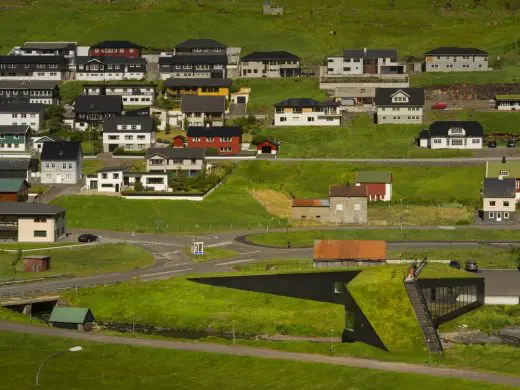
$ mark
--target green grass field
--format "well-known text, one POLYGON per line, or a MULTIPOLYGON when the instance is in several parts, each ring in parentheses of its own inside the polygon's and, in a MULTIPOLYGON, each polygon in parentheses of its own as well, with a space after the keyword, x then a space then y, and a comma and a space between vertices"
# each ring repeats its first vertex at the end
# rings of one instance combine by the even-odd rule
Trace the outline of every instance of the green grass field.
POLYGON ((439 332, 447 332, 454 331, 463 325, 467 325, 467 329, 476 330, 480 330, 487 333, 493 333, 503 328, 513 326, 520 326, 520 305, 502 305, 498 306, 492 305, 486 305, 474 310, 439 326, 439 332))
POLYGON ((388 390, 397 388, 405 390, 417 388, 419 382, 424 390, 448 389, 453 390, 464 390, 470 387, 476 390, 507 390, 509 387, 455 379, 334 366, 327 365, 214 354, 105 344, 3 332, 0 335, 0 352, 8 354, 10 358, 6 360, 0 369, 0 373, 4 378, 2 384, 6 389, 29 389, 34 383, 34 374, 42 360, 49 354, 78 345, 83 347, 82 351, 68 354, 49 361, 41 373, 40 382, 41 389, 91 389, 94 382, 100 388, 113 390, 141 388, 152 389, 193 389, 282 389, 293 388, 314 390, 321 389, 349 389, 366 390, 375 389, 388 390))
MULTIPOLYGON (((458 72, 420 73, 410 76, 410 83, 412 87, 423 87, 453 84, 477 84, 510 83, 515 83, 520 80, 519 71, 519 67, 516 65, 510 65, 498 70, 483 72, 458 72)), ((491 55, 490 60, 493 58, 491 55)))
POLYGON ((439 120, 473 120, 481 123, 487 135, 494 133, 510 133, 515 134, 520 132, 518 124, 519 119, 515 112, 483 112, 464 109, 463 110, 433 111, 427 111, 426 120, 430 121, 439 120))
POLYGON ((152 265, 154 261, 153 256, 148 252, 140 247, 133 246, 125 244, 105 244, 98 246, 88 246, 76 248, 67 248, 26 252, 22 252, 22 256, 33 255, 51 255, 51 271, 34 273, 32 272, 23 273, 23 259, 16 267, 16 274, 13 273, 12 260, 16 257, 16 253, 0 252, 0 279, 24 278, 34 278, 62 274, 72 274, 78 276, 82 276, 95 275, 99 273, 104 273, 135 269, 152 265))
POLYGON ((16 250, 20 249, 24 250, 31 249, 36 249, 52 247, 57 247, 75 245, 80 245, 82 244, 71 242, 64 242, 42 243, 28 243, 10 242, 5 243, 0 243, 0 250, 16 250))

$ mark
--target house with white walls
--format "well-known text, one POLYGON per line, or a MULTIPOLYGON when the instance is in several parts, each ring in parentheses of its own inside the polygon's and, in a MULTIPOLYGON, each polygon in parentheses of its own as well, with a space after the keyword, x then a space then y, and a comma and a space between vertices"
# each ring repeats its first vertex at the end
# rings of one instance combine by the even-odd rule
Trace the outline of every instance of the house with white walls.
POLYGON ((320 102, 313 99, 305 98, 290 98, 274 104, 274 126, 340 126, 341 122, 340 103, 333 101, 320 102))

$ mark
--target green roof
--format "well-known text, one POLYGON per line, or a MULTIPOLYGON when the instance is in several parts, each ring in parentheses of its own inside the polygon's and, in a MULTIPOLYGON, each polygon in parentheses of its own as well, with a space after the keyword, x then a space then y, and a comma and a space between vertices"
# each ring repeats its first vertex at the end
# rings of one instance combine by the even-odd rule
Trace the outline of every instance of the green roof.
POLYGON ((0 178, 0 192, 11 192, 15 193, 19 191, 22 185, 25 181, 25 179, 21 178, 0 178))
POLYGON ((356 182, 361 183, 392 183, 392 173, 385 171, 358 171, 357 173, 356 182))
POLYGON ((520 100, 520 94, 512 94, 510 95, 496 95, 496 100, 520 100))
POLYGON ((501 175, 508 178, 520 178, 520 161, 506 161, 504 164, 500 161, 487 161, 486 168, 486 178, 497 178, 501 175))
POLYGON ((59 307, 55 306, 52 312, 50 317, 49 322, 57 322, 66 323, 81 324, 85 322, 87 315, 90 310, 89 308, 65 307, 59 307))

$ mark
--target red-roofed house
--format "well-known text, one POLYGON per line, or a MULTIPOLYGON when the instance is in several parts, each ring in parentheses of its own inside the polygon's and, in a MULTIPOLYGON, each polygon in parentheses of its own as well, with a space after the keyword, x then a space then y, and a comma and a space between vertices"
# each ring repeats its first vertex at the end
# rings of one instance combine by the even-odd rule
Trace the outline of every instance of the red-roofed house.
POLYGON ((368 193, 368 201, 390 201, 392 196, 392 176, 391 172, 371 171, 358 171, 356 179, 356 186, 365 185, 367 189, 368 193))
POLYGON ((257 154, 263 154, 276 155, 278 152, 279 146, 279 142, 275 140, 266 139, 261 142, 257 144, 256 143, 257 154))
POLYGON ((376 240, 315 240, 314 245, 313 258, 315 267, 354 266, 385 264, 386 255, 386 241, 376 240))

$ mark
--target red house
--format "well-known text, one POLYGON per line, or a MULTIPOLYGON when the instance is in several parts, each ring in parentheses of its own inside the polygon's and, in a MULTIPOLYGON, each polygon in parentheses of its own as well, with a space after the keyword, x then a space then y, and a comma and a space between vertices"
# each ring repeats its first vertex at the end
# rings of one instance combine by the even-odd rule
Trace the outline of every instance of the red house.
POLYGON ((275 140, 266 139, 256 144, 257 154, 263 154, 276 155, 278 152, 279 146, 279 142, 275 140))
POLYGON ((89 56, 100 57, 117 57, 136 58, 141 56, 141 46, 131 42, 127 41, 103 41, 91 46, 89 49, 89 56))
POLYGON ((181 148, 185 147, 186 139, 185 137, 181 135, 176 135, 178 136, 173 137, 172 142, 172 147, 175 148, 181 148))
POLYGON ((242 135, 242 131, 240 127, 188 127, 187 133, 188 145, 189 148, 213 148, 218 150, 219 154, 237 154, 241 152, 242 135))
POLYGON ((369 201, 390 201, 392 197, 392 172, 374 171, 358 171, 356 178, 356 186, 365 185, 367 189, 369 201))

